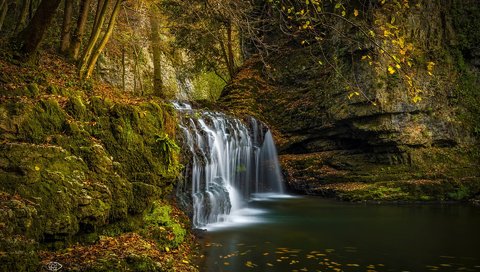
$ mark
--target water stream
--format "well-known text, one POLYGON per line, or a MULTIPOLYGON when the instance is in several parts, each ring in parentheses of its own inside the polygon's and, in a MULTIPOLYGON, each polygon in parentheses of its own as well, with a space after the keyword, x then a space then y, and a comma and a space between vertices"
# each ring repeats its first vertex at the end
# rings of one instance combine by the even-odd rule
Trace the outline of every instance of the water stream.
POLYGON ((192 221, 195 228, 210 228, 222 225, 248 223, 244 221, 248 214, 258 212, 247 207, 252 197, 261 194, 283 194, 283 183, 275 146, 271 132, 263 124, 252 118, 246 122, 219 112, 194 110, 190 105, 176 102, 174 106, 180 112, 181 118, 180 128, 183 132, 183 141, 189 150, 190 162, 187 166, 185 185, 179 194, 184 196, 183 199, 189 199, 193 208, 192 221))

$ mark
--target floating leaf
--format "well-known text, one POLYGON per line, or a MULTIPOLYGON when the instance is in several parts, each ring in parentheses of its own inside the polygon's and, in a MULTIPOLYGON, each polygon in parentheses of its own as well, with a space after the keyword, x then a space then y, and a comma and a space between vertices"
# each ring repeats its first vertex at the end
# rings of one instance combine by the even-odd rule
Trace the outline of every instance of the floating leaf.
POLYGON ((248 268, 252 268, 256 266, 257 266, 257 265, 250 261, 246 261, 248 262, 245 262, 245 266, 250 267, 248 268))

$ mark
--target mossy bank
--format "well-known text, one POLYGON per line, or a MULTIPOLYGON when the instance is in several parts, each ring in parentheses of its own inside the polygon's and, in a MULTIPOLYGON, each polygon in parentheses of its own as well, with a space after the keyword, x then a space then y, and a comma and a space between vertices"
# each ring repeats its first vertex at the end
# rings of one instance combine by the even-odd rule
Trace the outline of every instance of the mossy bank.
POLYGON ((82 83, 70 72, 75 68, 66 66, 63 61, 50 56, 36 67, 16 64, 6 60, 1 60, 0 111, 0 235, 0 271, 40 271, 48 262, 55 261, 63 265, 63 271, 174 271, 196 271, 192 263, 193 241, 188 218, 176 207, 172 191, 181 171, 179 160, 179 148, 175 142, 177 121, 174 109, 160 99, 119 96, 108 86, 92 82, 82 83))

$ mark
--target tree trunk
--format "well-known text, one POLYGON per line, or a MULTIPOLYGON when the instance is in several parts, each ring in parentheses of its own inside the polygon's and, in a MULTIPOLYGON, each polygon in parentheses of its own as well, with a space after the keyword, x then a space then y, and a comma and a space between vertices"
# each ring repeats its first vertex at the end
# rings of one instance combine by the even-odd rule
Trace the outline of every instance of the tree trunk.
POLYGON ((125 48, 122 48, 122 90, 125 91, 126 89, 126 63, 125 52, 125 48))
POLYGON ((5 18, 8 10, 8 1, 6 0, 2 0, 0 4, 0 31, 1 31, 3 24, 5 18))
POLYGON ((22 30, 27 23, 27 21, 29 13, 30 4, 30 0, 23 0, 21 9, 20 14, 18 18, 17 24, 14 32, 17 33, 22 30))
POLYGON ((160 97, 165 98, 163 90, 162 70, 161 63, 161 54, 162 54, 160 45, 161 43, 159 19, 156 14, 150 15, 151 35, 151 40, 153 55, 154 72, 153 73, 153 86, 154 90, 153 91, 153 95, 160 97))
POLYGON ((99 57, 106 45, 109 39, 113 32, 114 26, 116 21, 116 17, 118 16, 121 6, 124 0, 116 0, 115 6, 111 15, 107 30, 100 43, 95 49, 95 51, 89 60, 85 74, 85 78, 89 78, 92 74, 96 63, 99 57))
POLYGON ((72 59, 76 61, 78 60, 81 46, 83 37, 85 33, 86 25, 90 8, 90 7, 92 0, 81 0, 80 5, 79 17, 77 21, 77 24, 76 29, 72 37, 71 43, 69 51, 69 54, 72 59))
POLYGON ((107 8, 111 0, 98 0, 97 11, 95 19, 96 21, 98 18, 98 23, 94 23, 88 44, 83 54, 82 60, 80 64, 80 75, 84 75, 88 67, 90 59, 96 44, 99 38, 101 33, 102 27, 106 18, 106 14, 107 8))
POLYGON ((20 32, 17 39, 20 43, 20 51, 27 56, 31 56, 32 54, 36 52, 47 28, 49 27, 55 13, 61 1, 62 0, 42 0, 33 17, 25 29, 20 32))
POLYGON ((236 72, 236 66, 234 56, 233 46, 232 31, 232 27, 231 22, 228 22, 227 25, 227 44, 228 58, 228 62, 229 68, 228 66, 229 73, 231 78, 233 78, 236 72))
POLYGON ((71 37, 71 29, 73 10, 73 0, 65 0, 65 6, 63 20, 63 25, 62 29, 61 42, 60 51, 63 55, 64 54, 66 53, 70 45, 71 37))
POLYGON ((223 33, 222 33, 220 38, 218 39, 222 53, 223 58, 225 62, 225 64, 227 68, 228 74, 229 72, 229 77, 232 78, 232 74, 231 76, 230 71, 229 67, 230 67, 228 55, 226 50, 227 50, 224 43, 224 37, 223 33))
MULTIPOLYGON (((105 5, 105 0, 98 0, 95 16, 94 21, 93 27, 91 28, 95 29, 98 28, 101 16, 100 15, 102 11, 102 9, 105 5)), ((107 5, 108 7, 108 2, 107 5)))

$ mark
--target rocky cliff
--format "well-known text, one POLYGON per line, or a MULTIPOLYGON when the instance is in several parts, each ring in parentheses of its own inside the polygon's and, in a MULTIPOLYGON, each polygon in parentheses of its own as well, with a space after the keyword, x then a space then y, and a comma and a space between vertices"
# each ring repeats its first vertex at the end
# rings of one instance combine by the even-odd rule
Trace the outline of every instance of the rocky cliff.
POLYGON ((302 34, 281 40, 271 39, 272 43, 283 44, 281 48, 262 60, 254 57, 247 62, 236 78, 225 90, 221 99, 226 108, 240 115, 254 115, 271 125, 275 130, 287 183, 294 190, 309 194, 332 195, 351 200, 462 200, 479 197, 479 154, 476 145, 478 133, 478 83, 480 78, 478 62, 478 33, 475 29, 480 26, 480 10, 473 2, 451 1, 447 4, 436 1, 417 1, 400 12, 393 4, 373 5, 368 11, 372 18, 367 27, 375 38, 367 37, 360 33, 355 17, 332 22, 326 36, 331 37, 319 43, 312 43, 302 34), (409 55, 409 64, 398 62, 408 68, 398 69, 391 63, 397 51, 399 56, 409 55))

